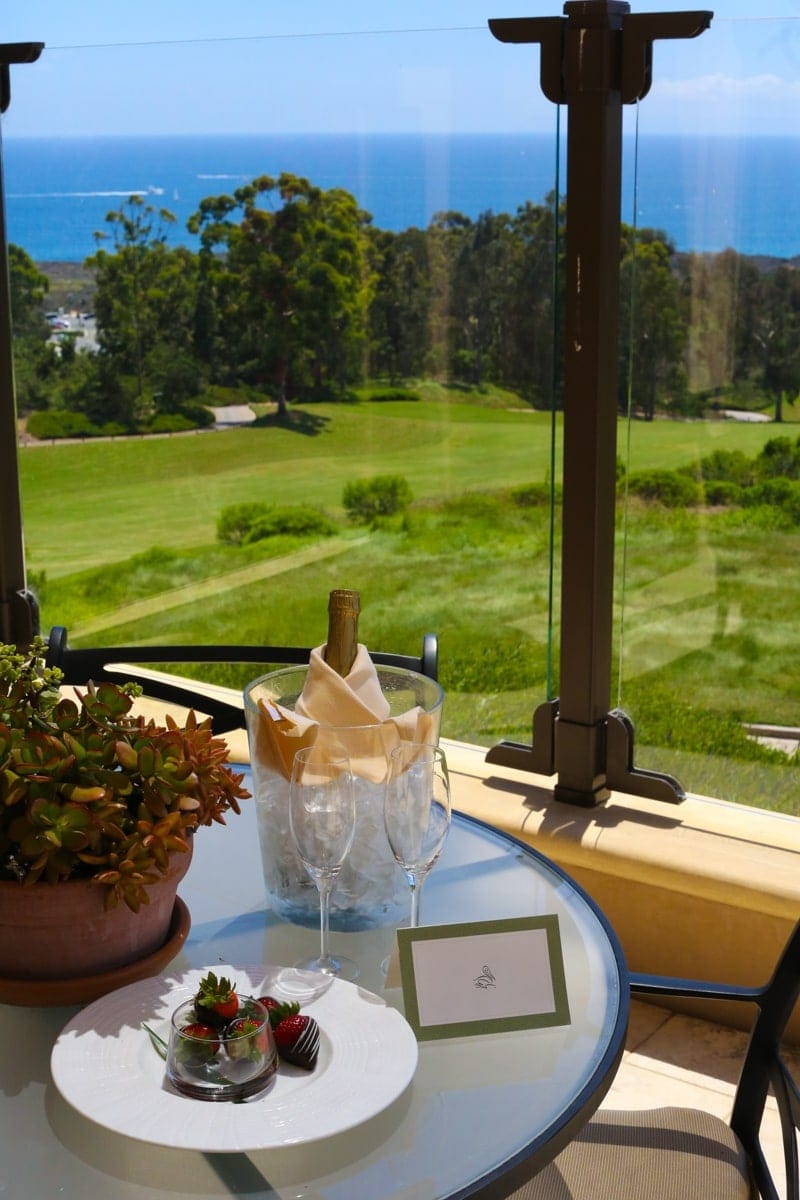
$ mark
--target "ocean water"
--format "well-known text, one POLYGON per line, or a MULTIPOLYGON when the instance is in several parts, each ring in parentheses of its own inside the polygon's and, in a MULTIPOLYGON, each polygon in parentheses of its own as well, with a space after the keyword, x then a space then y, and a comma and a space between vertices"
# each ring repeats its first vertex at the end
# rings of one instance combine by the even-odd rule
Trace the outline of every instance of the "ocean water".
MULTIPOLYGON (((9 240, 23 247, 37 261, 80 261, 96 249, 95 232, 109 232, 105 217, 135 192, 177 216, 168 238, 173 244, 198 245, 185 225, 203 197, 228 193, 258 175, 290 171, 323 188, 342 187, 352 192, 378 228, 397 231, 412 226, 425 227, 437 211, 456 210, 474 219, 484 210, 513 213, 524 202, 542 203, 559 178, 562 193, 566 183, 553 138, 541 134, 351 135, 98 137, 94 138, 6 138, 3 147, 5 197, 9 240)), ((681 250, 718 251, 730 246, 743 254, 790 258, 800 255, 800 138, 677 138, 662 136, 625 141, 622 217, 626 222, 663 229, 681 250)))

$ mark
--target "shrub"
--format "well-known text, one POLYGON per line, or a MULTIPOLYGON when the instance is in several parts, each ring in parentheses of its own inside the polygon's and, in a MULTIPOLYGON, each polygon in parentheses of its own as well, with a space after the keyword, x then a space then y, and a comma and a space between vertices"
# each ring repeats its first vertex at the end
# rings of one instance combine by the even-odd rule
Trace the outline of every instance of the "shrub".
POLYGON ((793 524, 800 524, 800 481, 778 477, 766 480, 742 491, 742 503, 749 507, 768 506, 777 509, 793 524))
POLYGON ((741 486, 747 486, 753 482, 754 473, 752 460, 740 450, 718 450, 700 460, 700 472, 703 479, 707 481, 722 481, 735 483, 741 486))
POLYGON ((406 479, 398 475, 382 475, 363 480, 351 481, 345 485, 342 502, 350 520, 356 523, 369 524, 381 517, 389 516, 404 510, 412 500, 411 489, 406 479))
POLYGON ((217 384, 209 384, 194 398, 194 402, 202 407, 212 408, 246 404, 257 402, 264 403, 269 397, 255 388, 246 385, 228 386, 217 384))
POLYGON ((279 534, 298 535, 318 534, 324 536, 329 536, 335 533, 337 528, 333 521, 322 511, 308 506, 299 505, 271 509, 262 515, 254 519, 243 539, 243 544, 247 545, 279 534))
MULTIPOLYGON (((525 508, 549 506, 551 502, 551 487, 549 483, 544 483, 526 485, 511 489, 510 496, 512 501, 517 507, 525 508)), ((554 498, 556 505, 562 501, 562 486, 558 483, 554 490, 554 498)))
POLYGON ((182 413, 162 413, 155 416, 148 424, 147 431, 154 433, 168 433, 188 431, 196 427, 193 421, 182 413))
POLYGON ((386 402, 390 401, 405 402, 419 402, 420 396, 411 390, 399 388, 382 388, 369 391, 367 398, 369 402, 386 402))
POLYGON ((698 504, 701 498, 701 491, 697 482, 688 475, 679 472, 660 469, 653 469, 630 474, 628 482, 629 491, 647 500, 654 500, 669 508, 686 507, 698 504))
POLYGON ((213 412, 203 404, 195 401, 190 401, 182 404, 179 413, 190 421, 193 427, 200 428, 209 428, 215 424, 215 418, 213 412))
POLYGON ((759 477, 763 479, 782 477, 795 480, 800 478, 800 437, 793 444, 787 436, 781 436, 767 441, 756 458, 756 468, 759 477))
POLYGON ((653 683, 648 686, 631 685, 628 691, 626 709, 634 717, 641 746, 667 747, 697 754, 751 761, 779 761, 777 753, 760 745, 749 738, 737 714, 714 711, 708 708, 694 705, 662 684, 653 683))
POLYGON ((217 521, 217 537, 220 541, 234 545, 242 544, 249 531, 257 521, 264 518, 269 511, 269 506, 262 502, 245 502, 223 508, 217 521))
POLYGON ((317 534, 328 536, 336 532, 336 525, 325 513, 318 509, 303 505, 280 507, 274 507, 261 502, 247 502, 223 508, 217 524, 217 539, 235 545, 248 545, 263 539, 280 534, 317 534))
POLYGON ((710 505, 721 505, 725 506, 741 504, 743 488, 737 483, 722 479, 719 480, 710 480, 705 483, 705 495, 706 503, 710 505))
POLYGON ((68 410, 47 410, 31 414, 27 423, 27 430, 34 438, 45 439, 98 436, 101 430, 93 424, 85 414, 68 410))
POLYGON ((790 499, 795 487, 793 481, 781 476, 774 478, 767 479, 743 490, 743 501, 747 506, 768 505, 783 507, 790 499))

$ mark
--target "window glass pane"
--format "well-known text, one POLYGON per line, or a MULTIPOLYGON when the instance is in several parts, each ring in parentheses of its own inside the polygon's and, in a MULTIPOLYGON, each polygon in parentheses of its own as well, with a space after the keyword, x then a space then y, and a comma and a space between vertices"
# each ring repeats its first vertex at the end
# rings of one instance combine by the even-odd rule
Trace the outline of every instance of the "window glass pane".
MULTIPOLYGON (((447 735, 491 744, 503 736, 529 737, 531 711, 545 696, 553 663, 551 598, 558 595, 557 569, 551 565, 550 485, 561 476, 552 412, 557 366, 553 356, 557 170, 556 111, 538 88, 538 47, 503 47, 490 36, 483 11, 439 24, 410 5, 388 5, 379 22, 357 4, 304 26, 303 8, 223 14, 177 5, 152 22, 115 13, 93 28, 74 18, 39 29, 29 16, 25 35, 49 42, 39 63, 13 69, 13 103, 3 123, 9 236, 49 278, 50 343, 33 348, 17 339, 18 398, 24 425, 21 468, 30 582, 40 594, 43 628, 66 624, 72 645, 201 642, 317 644, 325 639, 328 590, 342 585, 362 591, 362 639, 375 649, 417 653, 427 630, 438 632, 447 735), (188 429, 200 404, 215 409, 223 430, 188 429), (308 181, 321 197, 295 180, 236 194, 255 180, 284 173, 308 181), (273 232, 284 205, 314 216, 273 232), (344 491, 386 475, 396 479, 376 494, 344 491), (401 511, 371 521, 369 505, 398 499, 401 511), (257 252, 258 237, 269 234, 282 267, 257 252), (197 230, 186 225, 210 197, 197 230)), ((216 680, 240 686, 254 671, 209 670, 216 680)))
POLYGON ((800 548, 800 285, 796 268, 800 249, 800 147, 794 117, 800 85, 797 18, 777 20, 765 14, 753 19, 716 19, 698 42, 664 43, 655 51, 653 92, 639 105, 638 168, 633 213, 636 113, 629 113, 623 242, 624 324, 632 333, 623 353, 621 408, 631 399, 631 421, 620 425, 620 456, 628 462, 619 521, 618 594, 619 700, 636 724, 638 765, 674 773, 688 790, 791 811, 797 810, 796 738, 800 717, 800 627, 793 585, 800 548))

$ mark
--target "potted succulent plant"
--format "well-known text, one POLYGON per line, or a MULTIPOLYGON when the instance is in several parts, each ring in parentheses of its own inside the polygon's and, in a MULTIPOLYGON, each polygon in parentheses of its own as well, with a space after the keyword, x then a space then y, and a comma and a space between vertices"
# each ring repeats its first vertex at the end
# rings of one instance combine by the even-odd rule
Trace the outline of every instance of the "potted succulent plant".
POLYGON ((199 826, 223 821, 227 810, 239 813, 239 800, 248 797, 241 776, 230 768, 226 743, 213 737, 210 721, 199 721, 192 711, 182 727, 167 716, 165 725, 132 713, 138 685, 102 683, 74 690, 74 698, 60 693, 60 671, 45 667, 45 642, 37 638, 25 652, 0 643, 0 979, 51 978, 107 970, 133 957, 150 953, 167 934, 176 888, 191 859, 191 836, 199 826), (56 942, 52 949, 44 948, 49 929, 56 942), (79 895, 92 911, 78 909, 79 895))

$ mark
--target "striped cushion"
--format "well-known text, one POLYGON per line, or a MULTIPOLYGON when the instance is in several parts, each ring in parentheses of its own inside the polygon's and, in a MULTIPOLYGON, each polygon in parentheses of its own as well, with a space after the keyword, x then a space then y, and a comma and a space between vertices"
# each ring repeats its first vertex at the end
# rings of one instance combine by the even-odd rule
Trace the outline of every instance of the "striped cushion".
POLYGON ((718 1118, 692 1109, 664 1108, 647 1111, 599 1111, 577 1138, 550 1164, 511 1195, 510 1200, 688 1200, 752 1200, 758 1194, 751 1188, 745 1153, 729 1126, 718 1118))

